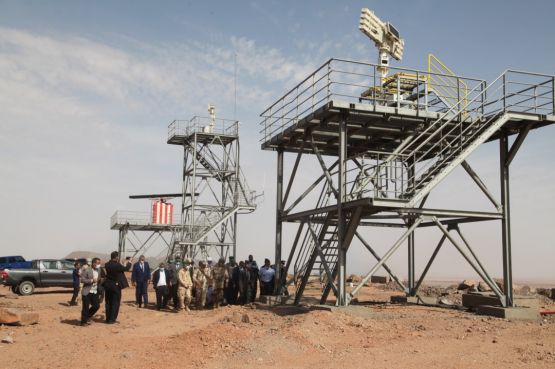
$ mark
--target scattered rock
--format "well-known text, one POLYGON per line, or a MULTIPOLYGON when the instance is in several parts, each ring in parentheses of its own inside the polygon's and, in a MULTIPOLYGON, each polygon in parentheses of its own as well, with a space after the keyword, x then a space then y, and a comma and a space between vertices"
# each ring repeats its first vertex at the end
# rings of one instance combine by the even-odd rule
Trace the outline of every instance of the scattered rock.
POLYGON ((491 289, 485 282, 481 281, 478 284, 478 291, 483 292, 487 292, 491 291, 491 289))
POLYGON ((459 290, 466 290, 478 285, 478 284, 476 281, 472 280, 464 280, 459 284, 458 289, 459 290))
POLYGON ((346 282, 353 283, 359 283, 363 280, 362 279, 361 277, 357 275, 351 274, 351 275, 347 277, 346 282))
POLYGON ((241 318, 241 322, 244 323, 250 323, 250 319, 248 315, 247 314, 243 314, 241 318))
POLYGON ((450 306, 456 305, 451 301, 451 300, 446 297, 441 297, 439 300, 439 304, 450 306))
POLYGON ((389 281, 389 277, 387 276, 372 276, 370 282, 371 280, 371 283, 387 284, 389 281))
POLYGON ((3 343, 12 344, 14 343, 14 341, 13 337, 9 336, 7 336, 3 338, 1 342, 3 343))
POLYGON ((0 308, 0 324, 17 325, 22 326, 34 324, 37 324, 39 320, 39 315, 38 313, 22 311, 22 310, 11 308, 0 308))

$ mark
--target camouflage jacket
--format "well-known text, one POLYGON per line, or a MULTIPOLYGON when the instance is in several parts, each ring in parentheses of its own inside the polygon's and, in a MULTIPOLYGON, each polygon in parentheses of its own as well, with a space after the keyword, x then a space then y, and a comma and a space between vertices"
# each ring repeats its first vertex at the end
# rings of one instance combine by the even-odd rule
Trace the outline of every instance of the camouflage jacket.
POLYGON ((229 277, 227 269, 225 266, 216 265, 212 270, 213 282, 213 288, 216 289, 221 289, 225 288, 225 284, 227 281, 229 277))
POLYGON ((193 286, 193 284, 191 276, 188 269, 186 268, 181 268, 179 271, 178 275, 178 279, 179 287, 189 288, 193 286))

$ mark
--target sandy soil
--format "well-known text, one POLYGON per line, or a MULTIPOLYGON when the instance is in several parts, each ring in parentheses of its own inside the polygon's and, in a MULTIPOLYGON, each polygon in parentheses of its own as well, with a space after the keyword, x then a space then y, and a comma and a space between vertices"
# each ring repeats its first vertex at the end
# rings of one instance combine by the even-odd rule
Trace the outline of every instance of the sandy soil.
MULTIPOLYGON (((330 311, 307 305, 296 307, 287 306, 270 308, 258 305, 247 307, 232 306, 214 310, 183 312, 162 312, 134 307, 134 289, 125 289, 118 325, 102 324, 103 306, 91 326, 79 327, 80 308, 65 305, 71 296, 69 290, 51 289, 40 290, 32 296, 17 297, 1 287, 0 307, 15 307, 40 312, 40 324, 23 327, 0 326, 0 339, 10 334, 16 341, 12 344, 0 344, 0 368, 7 368, 196 368, 242 368, 246 366, 259 366, 289 368, 555 368, 555 321, 515 322, 479 316, 458 310, 415 306, 391 305, 386 303, 393 292, 371 286, 365 288, 360 297, 361 305, 330 311)), ((308 294, 316 297, 317 290, 315 286, 308 294)))

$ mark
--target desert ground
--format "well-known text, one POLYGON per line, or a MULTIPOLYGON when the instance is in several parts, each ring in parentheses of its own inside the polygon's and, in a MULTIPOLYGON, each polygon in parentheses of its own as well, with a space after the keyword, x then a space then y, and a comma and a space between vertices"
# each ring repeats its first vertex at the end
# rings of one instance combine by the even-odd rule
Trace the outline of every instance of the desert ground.
MULTIPOLYGON (((377 285, 365 286, 357 304, 344 309, 326 308, 316 305, 319 285, 310 285, 305 303, 297 307, 288 305, 271 307, 260 304, 245 306, 227 306, 219 309, 186 312, 156 311, 153 306, 142 310, 134 305, 134 288, 124 290, 118 325, 103 324, 103 305, 91 326, 79 326, 80 307, 66 306, 71 294, 69 289, 43 289, 28 297, 14 295, 6 288, 0 288, 0 307, 12 307, 40 313, 39 324, 27 326, 0 326, 0 339, 9 335, 15 341, 11 344, 0 343, 0 368, 21 368, 240 368, 256 366, 290 368, 555 368, 555 320, 549 317, 532 322, 514 321, 476 315, 459 309, 408 305, 393 305, 389 303, 390 295, 400 293, 377 285)), ((545 299, 541 303, 548 309, 554 309, 553 304, 545 299)), ((149 297, 153 303, 155 298, 152 290, 149 297)))

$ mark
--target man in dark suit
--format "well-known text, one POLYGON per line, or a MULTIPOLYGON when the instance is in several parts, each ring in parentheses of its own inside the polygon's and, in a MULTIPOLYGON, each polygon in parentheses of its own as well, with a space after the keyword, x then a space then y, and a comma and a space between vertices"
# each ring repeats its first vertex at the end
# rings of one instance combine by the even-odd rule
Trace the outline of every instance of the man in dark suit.
POLYGON ((105 295, 106 323, 111 324, 116 322, 121 301, 121 290, 129 286, 124 272, 130 270, 132 266, 131 259, 127 260, 127 265, 124 267, 119 261, 119 253, 115 251, 111 253, 111 260, 105 264, 106 275, 106 279, 104 283, 105 295))
POLYGON ((148 285, 151 279, 149 263, 145 261, 145 256, 141 255, 138 262, 134 264, 132 271, 132 277, 131 275, 132 284, 136 289, 136 302, 140 308, 143 302, 145 307, 148 305, 148 285))
POLYGON ((157 306, 157 310, 161 310, 161 308, 166 308, 168 303, 171 284, 171 272, 165 268, 165 264, 160 262, 159 268, 154 272, 152 277, 153 283, 156 293, 157 306))

